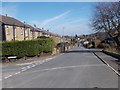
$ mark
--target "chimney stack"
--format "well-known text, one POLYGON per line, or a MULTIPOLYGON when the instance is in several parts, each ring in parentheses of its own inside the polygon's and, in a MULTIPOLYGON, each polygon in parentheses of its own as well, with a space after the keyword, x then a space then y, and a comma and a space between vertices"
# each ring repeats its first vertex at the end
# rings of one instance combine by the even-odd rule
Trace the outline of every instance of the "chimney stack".
POLYGON ((8 16, 8 14, 5 15, 8 16))
POLYGON ((35 23, 34 26, 35 27, 36 27, 35 23))

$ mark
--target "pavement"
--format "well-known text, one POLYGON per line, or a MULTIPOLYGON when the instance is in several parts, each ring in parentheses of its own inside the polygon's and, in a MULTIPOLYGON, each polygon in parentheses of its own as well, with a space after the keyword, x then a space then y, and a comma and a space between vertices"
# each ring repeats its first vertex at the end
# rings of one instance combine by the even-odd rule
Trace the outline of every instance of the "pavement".
POLYGON ((33 60, 34 63, 20 65, 18 65, 23 63, 19 63, 12 65, 5 65, 7 66, 2 69, 3 70, 2 75, 3 73, 2 82, 2 87, 5 88, 92 88, 96 87, 101 88, 118 88, 118 75, 109 67, 100 60, 93 52, 98 53, 96 52, 100 52, 100 50, 94 50, 86 49, 83 47, 78 47, 76 48, 75 48, 62 54, 45 58, 42 60, 33 60))
POLYGON ((120 59, 116 58, 113 57, 105 54, 101 52, 96 52, 95 54, 100 58, 104 61, 102 62, 105 62, 109 67, 110 65, 111 70, 112 68, 114 72, 115 71, 120 77, 120 59))

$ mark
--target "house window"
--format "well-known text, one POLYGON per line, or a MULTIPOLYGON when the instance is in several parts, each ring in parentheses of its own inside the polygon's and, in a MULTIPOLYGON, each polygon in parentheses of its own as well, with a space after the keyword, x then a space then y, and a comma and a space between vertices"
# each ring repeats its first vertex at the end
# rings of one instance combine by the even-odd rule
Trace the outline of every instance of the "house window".
POLYGON ((10 34, 9 29, 8 25, 7 27, 6 25, 6 34, 9 35, 10 34))
POLYGON ((16 38, 17 33, 16 29, 17 30, 15 27, 14 32, 16 38))
POLYGON ((34 32, 30 31, 31 35, 29 36, 33 37, 33 33, 34 32))
POLYGON ((21 27, 21 35, 23 35, 24 30, 25 29, 21 27))
POLYGON ((40 32, 38 32, 38 36, 40 36, 40 32))
POLYGON ((25 36, 28 36, 28 30, 26 28, 25 32, 25 36))

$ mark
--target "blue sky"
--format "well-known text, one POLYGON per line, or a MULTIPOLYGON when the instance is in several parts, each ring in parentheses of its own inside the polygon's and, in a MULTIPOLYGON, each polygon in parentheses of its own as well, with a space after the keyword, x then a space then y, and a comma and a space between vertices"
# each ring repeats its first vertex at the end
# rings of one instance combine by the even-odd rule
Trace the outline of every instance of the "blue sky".
POLYGON ((19 20, 23 22, 25 21, 27 23, 31 25, 37 24, 37 27, 42 28, 49 29, 49 31, 62 35, 73 35, 77 34, 79 35, 92 33, 93 32, 89 26, 90 19, 92 15, 93 7, 96 3, 92 2, 57 2, 3 2, 2 5, 2 13, 4 16, 7 12, 8 16, 14 17, 19 20))

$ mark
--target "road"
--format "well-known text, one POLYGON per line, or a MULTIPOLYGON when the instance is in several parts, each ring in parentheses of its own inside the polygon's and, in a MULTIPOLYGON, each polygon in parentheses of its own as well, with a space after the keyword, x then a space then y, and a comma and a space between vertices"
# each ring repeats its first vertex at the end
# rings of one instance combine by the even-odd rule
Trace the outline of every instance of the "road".
MULTIPOLYGON (((62 54, 50 59, 43 63, 40 62, 36 63, 36 66, 29 67, 25 68, 21 71, 18 72, 13 75, 9 75, 8 77, 4 78, 3 79, 3 88, 92 88, 96 87, 101 88, 118 88, 118 78, 117 74, 113 71, 106 65, 93 54, 93 50, 89 50, 82 47, 78 47, 74 49, 66 52, 62 54)), ((97 53, 100 50, 96 50, 97 53)), ((4 71, 3 74, 4 76, 4 71)), ((16 69, 15 67, 14 69, 16 69)))

